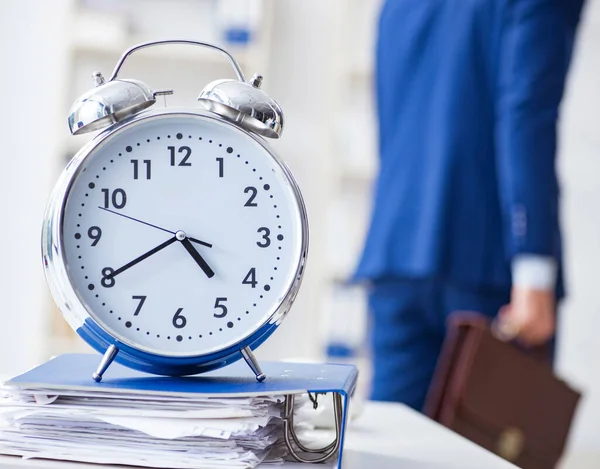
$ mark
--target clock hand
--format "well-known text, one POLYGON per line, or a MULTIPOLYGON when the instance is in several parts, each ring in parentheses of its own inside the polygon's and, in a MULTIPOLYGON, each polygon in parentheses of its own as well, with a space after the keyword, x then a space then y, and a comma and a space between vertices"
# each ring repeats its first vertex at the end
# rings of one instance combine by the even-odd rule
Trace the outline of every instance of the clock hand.
POLYGON ((173 237, 161 244, 152 249, 114 271, 109 277, 113 278, 149 257, 177 241, 177 237, 173 237))
POLYGON ((207 276, 208 278, 212 278, 215 274, 214 272, 200 254, 194 247, 191 243, 190 240, 183 231, 178 231, 176 234, 176 239, 180 241, 184 247, 193 258, 207 276))
MULTIPOLYGON (((174 235, 177 233, 175 232, 156 225, 137 219, 119 212, 114 211, 104 207, 98 206, 100 209, 111 213, 131 220, 152 227, 169 233, 174 235)), ((190 237, 186 237, 191 241, 204 246, 211 248, 212 244, 190 237)))

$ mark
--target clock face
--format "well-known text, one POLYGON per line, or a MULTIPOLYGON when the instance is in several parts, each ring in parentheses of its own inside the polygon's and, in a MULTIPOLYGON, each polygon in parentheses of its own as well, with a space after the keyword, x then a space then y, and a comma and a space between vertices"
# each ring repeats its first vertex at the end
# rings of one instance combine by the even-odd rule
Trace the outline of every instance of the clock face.
POLYGON ((303 241, 301 208, 294 187, 283 168, 261 144, 231 125, 208 117, 178 114, 149 118, 130 125, 110 136, 89 154, 79 167, 67 195, 62 222, 62 241, 70 282, 91 316, 109 333, 125 343, 147 352, 172 356, 202 355, 231 346, 248 336, 266 322, 278 308, 296 279, 301 261, 303 241))

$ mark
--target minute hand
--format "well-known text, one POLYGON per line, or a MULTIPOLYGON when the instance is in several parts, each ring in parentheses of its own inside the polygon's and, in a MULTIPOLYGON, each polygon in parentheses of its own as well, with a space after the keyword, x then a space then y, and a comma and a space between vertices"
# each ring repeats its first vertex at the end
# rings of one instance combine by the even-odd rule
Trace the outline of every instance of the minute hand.
MULTIPOLYGON (((105 211, 122 217, 145 225, 167 232, 175 235, 175 232, 159 226, 124 214, 98 205, 98 208, 105 211)), ((189 237, 188 239, 193 242, 210 248, 212 247, 212 244, 206 242, 195 238, 189 237)))
POLYGON ((142 261, 163 249, 177 241, 177 238, 173 237, 156 247, 145 253, 133 260, 116 270, 110 275, 111 279, 142 261))

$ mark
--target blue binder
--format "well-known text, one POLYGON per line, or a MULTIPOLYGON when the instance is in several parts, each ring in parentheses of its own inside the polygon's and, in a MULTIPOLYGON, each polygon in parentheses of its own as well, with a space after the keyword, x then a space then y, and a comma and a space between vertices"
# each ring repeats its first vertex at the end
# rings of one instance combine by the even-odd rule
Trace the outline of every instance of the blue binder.
POLYGON ((90 370, 95 369, 98 363, 98 354, 64 354, 9 380, 6 385, 25 389, 41 388, 58 393, 67 390, 88 392, 152 394, 203 397, 234 397, 268 395, 285 396, 284 437, 292 458, 302 462, 312 462, 333 461, 333 467, 341 469, 343 444, 348 412, 349 399, 355 389, 358 372, 354 366, 338 364, 319 364, 276 362, 260 362, 267 379, 260 383, 244 362, 238 362, 223 368, 199 375, 184 377, 168 377, 152 375, 125 367, 114 363, 99 384, 90 378, 90 370), (294 396, 308 392, 315 396, 327 393, 333 394, 336 435, 336 440, 328 446, 319 450, 312 450, 303 446, 296 437, 293 426, 294 396))

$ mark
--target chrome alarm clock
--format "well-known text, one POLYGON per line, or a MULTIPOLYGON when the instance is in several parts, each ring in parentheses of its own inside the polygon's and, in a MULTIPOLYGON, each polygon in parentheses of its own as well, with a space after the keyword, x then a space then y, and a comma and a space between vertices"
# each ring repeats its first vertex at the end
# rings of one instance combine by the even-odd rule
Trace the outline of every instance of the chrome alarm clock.
POLYGON ((288 168, 262 138, 279 138, 283 129, 283 114, 280 106, 260 89, 262 77, 255 75, 248 83, 235 59, 222 48, 195 41, 172 40, 144 43, 125 51, 107 82, 100 73, 94 73, 96 87, 73 104, 68 120, 72 134, 102 131, 76 154, 62 174, 49 200, 42 231, 42 253, 46 278, 55 301, 72 329, 103 356, 93 376, 99 382, 112 360, 149 373, 178 376, 204 372, 244 358, 260 381, 265 377, 251 351, 269 337, 287 313, 300 287, 308 246, 308 223, 301 192, 288 168), (204 46, 227 56, 238 79, 212 82, 199 94, 199 103, 188 108, 151 110, 158 94, 171 94, 172 90, 153 90, 139 80, 117 78, 122 64, 132 53, 146 47, 173 44, 204 46))

